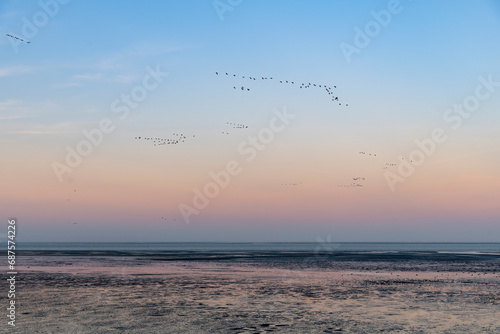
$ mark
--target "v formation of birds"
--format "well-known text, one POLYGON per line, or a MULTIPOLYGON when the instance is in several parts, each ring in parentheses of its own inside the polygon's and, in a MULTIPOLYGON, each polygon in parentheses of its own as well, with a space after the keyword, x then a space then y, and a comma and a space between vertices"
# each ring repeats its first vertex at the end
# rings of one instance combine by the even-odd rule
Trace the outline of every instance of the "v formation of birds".
MULTIPOLYGON (((241 75, 231 74, 227 72, 214 72, 218 76, 226 76, 234 78, 239 78, 249 80, 250 82, 258 80, 274 80, 275 82, 279 82, 279 84, 292 85, 298 86, 300 88, 298 89, 318 88, 324 89, 327 94, 331 99, 332 102, 337 102, 339 106, 343 104, 339 101, 339 97, 335 95, 333 90, 337 88, 334 84, 333 88, 328 85, 324 84, 320 84, 308 82, 299 82, 288 80, 279 80, 269 76, 264 77, 246 76, 241 75)), ((249 92, 251 88, 247 87, 237 85, 239 86, 233 86, 233 90, 239 90, 249 92)), ((348 103, 344 105, 348 108, 348 103)))

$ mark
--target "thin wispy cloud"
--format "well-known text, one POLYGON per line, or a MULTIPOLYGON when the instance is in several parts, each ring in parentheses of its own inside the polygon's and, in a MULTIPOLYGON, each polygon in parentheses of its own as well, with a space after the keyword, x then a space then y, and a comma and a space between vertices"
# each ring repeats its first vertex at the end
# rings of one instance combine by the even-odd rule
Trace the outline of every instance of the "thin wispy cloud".
POLYGON ((74 133, 79 129, 79 124, 72 122, 64 122, 60 123, 43 125, 42 124, 20 125, 12 125, 3 133, 8 134, 46 135, 52 135, 69 134, 74 133))
POLYGON ((111 70, 121 68, 129 64, 137 59, 158 56, 187 49, 190 47, 173 46, 159 45, 149 41, 150 42, 145 42, 131 46, 121 51, 109 55, 101 60, 98 64, 98 68, 105 70, 111 70))
POLYGON ((31 73, 35 72, 39 69, 35 67, 25 66, 10 66, 8 67, 0 67, 0 77, 6 77, 11 76, 22 75, 31 73))
POLYGON ((0 121, 5 120, 17 119, 28 118, 25 116, 16 116, 13 115, 9 116, 0 116, 0 121))
POLYGON ((143 73, 137 69, 135 62, 139 59, 164 55, 170 53, 192 48, 195 46, 181 46, 161 45, 161 42, 156 43, 149 41, 143 42, 127 47, 122 50, 105 56, 95 61, 90 61, 87 59, 82 61, 53 65, 54 68, 63 68, 76 70, 81 73, 74 74, 65 82, 58 83, 53 85, 54 88, 63 88, 84 87, 89 83, 107 83, 130 84, 142 78, 143 73), (123 74, 125 70, 129 74, 123 74))
POLYGON ((55 84, 51 86, 55 89, 62 89, 69 88, 80 87, 85 86, 81 83, 75 82, 68 82, 66 83, 55 84))
POLYGON ((29 107, 21 100, 9 99, 5 101, 0 101, 0 112, 4 118, 12 116, 20 116, 19 114, 25 113, 25 112, 29 111, 29 107), (14 115, 6 115, 9 114, 9 113, 14 115))
MULTIPOLYGON (((122 75, 124 74, 109 75, 102 73, 84 73, 86 74, 81 74, 73 76, 73 80, 74 79, 80 82, 82 81, 99 82, 119 83, 128 84, 132 82, 138 78, 133 75, 122 75)), ((79 85, 75 83, 74 85, 79 85)))
POLYGON ((87 73, 85 74, 75 75, 73 78, 77 79, 94 81, 98 81, 102 79, 103 77, 104 76, 100 73, 87 73))
POLYGON ((2 121, 9 120, 25 118, 35 117, 46 114, 50 114, 61 110, 61 108, 56 102, 52 101, 43 101, 35 103, 28 103, 22 100, 9 99, 4 101, 0 101, 0 112, 2 121))
POLYGON ((482 155, 489 154, 500 151, 500 148, 493 148, 486 150, 482 150, 478 152, 474 152, 469 154, 465 154, 459 155, 445 159, 434 162, 429 163, 428 165, 433 165, 445 163, 448 163, 452 161, 465 159, 469 159, 472 157, 474 157, 482 155))
POLYGON ((89 108, 82 111, 84 113, 95 113, 100 111, 100 109, 98 108, 89 108))
POLYGON ((22 15, 22 12, 14 10, 10 10, 12 11, 7 11, 3 13, 0 14, 0 17, 4 18, 8 18, 19 17, 22 15))

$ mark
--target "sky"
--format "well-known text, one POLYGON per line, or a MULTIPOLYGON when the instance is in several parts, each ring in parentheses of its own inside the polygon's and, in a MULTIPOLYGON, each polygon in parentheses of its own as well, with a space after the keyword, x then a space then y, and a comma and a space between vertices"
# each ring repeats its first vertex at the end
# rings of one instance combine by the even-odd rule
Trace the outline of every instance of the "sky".
POLYGON ((329 237, 334 242, 498 242, 500 233, 500 45, 495 37, 500 31, 500 5, 495 1, 267 1, 261 0, 147 1, 66 1, 0 1, 0 220, 17 219, 19 241, 235 242, 312 241, 329 237))

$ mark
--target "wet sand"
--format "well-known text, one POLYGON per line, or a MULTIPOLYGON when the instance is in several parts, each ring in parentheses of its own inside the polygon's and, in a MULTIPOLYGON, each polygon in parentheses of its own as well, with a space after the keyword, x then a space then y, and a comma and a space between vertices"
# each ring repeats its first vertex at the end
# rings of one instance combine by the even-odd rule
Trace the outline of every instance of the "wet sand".
MULTIPOLYGON (((165 261, 127 257, 109 257, 27 256, 19 259, 16 330, 10 332, 25 333, 500 333, 500 288, 499 261, 496 257, 486 261, 431 261, 427 260, 403 261, 337 261, 313 259, 264 261, 165 261)), ((2 296, 2 304, 7 302, 6 296, 2 296)))

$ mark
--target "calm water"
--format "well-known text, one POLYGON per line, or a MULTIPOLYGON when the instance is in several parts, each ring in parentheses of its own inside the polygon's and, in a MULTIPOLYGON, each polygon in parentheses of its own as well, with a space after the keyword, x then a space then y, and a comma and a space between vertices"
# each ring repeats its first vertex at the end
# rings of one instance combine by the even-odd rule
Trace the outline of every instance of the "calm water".
POLYGON ((500 261, 500 243, 323 243, 319 242, 313 243, 40 243, 17 243, 15 252, 20 256, 39 257, 70 257, 97 261, 107 258, 125 258, 137 260, 172 261, 301 261, 305 259, 319 259, 327 261, 407 261, 411 260, 426 261, 500 261))
POLYGON ((17 250, 34 251, 91 251, 140 252, 169 252, 225 252, 229 253, 250 252, 323 252, 329 253, 342 252, 433 252, 456 253, 493 253, 500 254, 500 243, 331 243, 327 242, 305 243, 60 243, 26 242, 17 244, 17 250))

